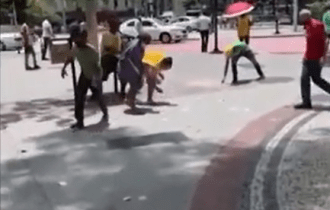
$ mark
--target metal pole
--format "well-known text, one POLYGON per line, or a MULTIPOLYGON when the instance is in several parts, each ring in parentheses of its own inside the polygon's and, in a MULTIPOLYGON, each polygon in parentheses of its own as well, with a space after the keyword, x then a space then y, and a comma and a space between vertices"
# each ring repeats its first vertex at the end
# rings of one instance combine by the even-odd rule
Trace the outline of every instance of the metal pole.
POLYGON ((13 0, 13 11, 14 21, 14 25, 17 26, 18 25, 17 20, 17 15, 16 10, 15 3, 13 0))
POLYGON ((294 28, 294 32, 297 32, 298 18, 298 0, 293 0, 293 10, 294 8, 293 13, 293 20, 294 28))
POLYGON ((276 29, 275 34, 280 34, 279 29, 279 23, 278 10, 277 12, 278 8, 278 0, 274 0, 275 15, 275 19, 276 17, 275 21, 276 25, 276 29))
POLYGON ((66 0, 63 0, 63 8, 62 12, 63 16, 62 14, 63 18, 63 22, 64 32, 68 31, 67 30, 66 17, 66 0))
MULTIPOLYGON (((72 78, 73 82, 74 96, 75 100, 77 100, 77 84, 76 73, 74 61, 71 62, 72 78)), ((70 50, 72 49, 73 44, 71 39, 69 39, 68 42, 69 42, 70 50)))
POLYGON ((218 0, 213 0, 215 1, 214 4, 214 11, 213 16, 214 20, 215 40, 215 46, 213 51, 211 52, 214 54, 222 54, 223 52, 224 51, 220 51, 218 47, 218 19, 217 15, 218 9, 218 0))

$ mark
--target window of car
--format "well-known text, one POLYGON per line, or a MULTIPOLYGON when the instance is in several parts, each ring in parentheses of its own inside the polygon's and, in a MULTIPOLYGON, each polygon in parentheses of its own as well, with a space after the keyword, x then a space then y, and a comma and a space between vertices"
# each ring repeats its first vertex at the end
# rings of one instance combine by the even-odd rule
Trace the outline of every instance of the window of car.
POLYGON ((128 23, 127 26, 130 27, 134 27, 135 23, 135 21, 132 21, 128 23))
POLYGON ((149 21, 142 21, 142 26, 149 27, 153 26, 153 23, 149 21))
POLYGON ((176 23, 180 21, 177 19, 173 19, 175 20, 171 20, 171 23, 176 23))
POLYGON ((185 18, 180 18, 179 20, 180 22, 184 22, 189 21, 185 18))

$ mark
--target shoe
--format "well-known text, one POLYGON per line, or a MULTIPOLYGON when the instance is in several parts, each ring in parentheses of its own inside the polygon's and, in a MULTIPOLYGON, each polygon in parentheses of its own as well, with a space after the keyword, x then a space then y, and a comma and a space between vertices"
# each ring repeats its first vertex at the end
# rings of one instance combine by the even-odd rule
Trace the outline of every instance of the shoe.
POLYGON ((259 81, 266 79, 265 78, 265 76, 261 76, 256 80, 259 81))
POLYGON ((163 93, 163 90, 161 88, 157 87, 155 87, 156 91, 159 93, 163 93))
POLYGON ((27 65, 26 70, 33 70, 33 68, 29 66, 28 67, 27 65))
POLYGON ((302 104, 298 104, 293 107, 296 109, 312 109, 312 105, 311 104, 307 104, 301 103, 302 104))
POLYGON ((154 101, 152 100, 147 100, 147 105, 156 105, 158 104, 154 101))
POLYGON ((238 81, 237 80, 233 80, 231 84, 233 85, 237 85, 238 83, 238 81))
POLYGON ((73 124, 70 128, 74 130, 80 130, 84 129, 84 125, 81 123, 75 123, 77 124, 73 124))
POLYGON ((109 120, 109 115, 108 114, 104 114, 101 120, 101 121, 106 122, 110 121, 109 120))
POLYGON ((46 61, 50 59, 47 58, 42 58, 42 60, 46 61))
POLYGON ((35 65, 34 69, 40 69, 41 67, 37 65, 35 65))

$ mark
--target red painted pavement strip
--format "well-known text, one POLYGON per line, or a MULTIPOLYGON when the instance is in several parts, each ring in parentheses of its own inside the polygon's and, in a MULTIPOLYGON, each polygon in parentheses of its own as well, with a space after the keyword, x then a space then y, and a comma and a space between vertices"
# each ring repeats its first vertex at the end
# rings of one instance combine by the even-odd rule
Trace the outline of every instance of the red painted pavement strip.
POLYGON ((270 135, 274 135, 293 119, 305 112, 301 110, 295 110, 291 107, 282 107, 251 122, 232 139, 228 141, 226 145, 223 149, 219 149, 217 157, 212 160, 210 165, 208 166, 204 175, 198 183, 196 189, 195 193, 192 199, 190 210, 237 210, 240 205, 242 197, 243 187, 248 170, 254 163, 251 158, 255 152, 260 146, 263 141, 270 135), (275 121, 272 119, 278 119, 275 121))

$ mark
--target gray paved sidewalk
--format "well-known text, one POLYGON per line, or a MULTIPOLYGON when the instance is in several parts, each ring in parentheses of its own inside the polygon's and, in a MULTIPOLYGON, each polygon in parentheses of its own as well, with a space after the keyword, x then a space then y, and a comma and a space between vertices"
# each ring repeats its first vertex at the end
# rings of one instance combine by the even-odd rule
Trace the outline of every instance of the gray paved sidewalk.
POLYGON ((285 150, 279 166, 277 178, 277 194, 280 207, 285 210, 308 209, 326 210, 330 209, 330 124, 330 112, 323 112, 314 118, 302 127, 299 130, 290 142, 285 150))

